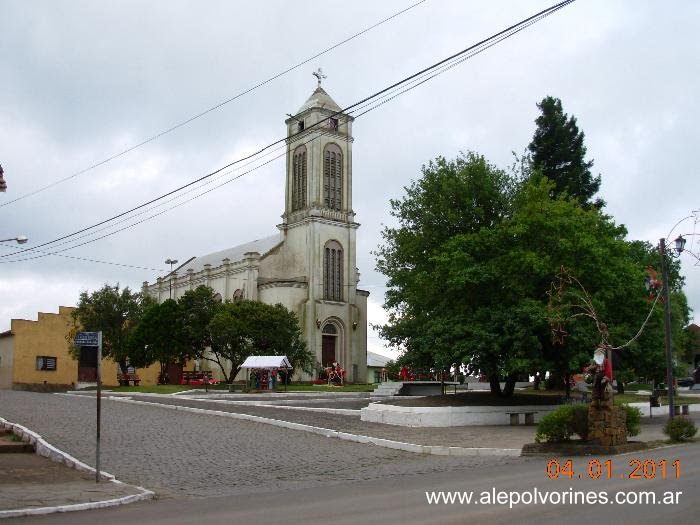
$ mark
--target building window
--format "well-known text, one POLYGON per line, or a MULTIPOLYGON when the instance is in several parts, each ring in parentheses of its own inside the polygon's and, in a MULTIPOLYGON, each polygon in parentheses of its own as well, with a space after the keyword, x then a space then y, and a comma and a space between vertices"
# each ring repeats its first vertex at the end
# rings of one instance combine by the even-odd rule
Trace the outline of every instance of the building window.
POLYGON ((343 301, 343 251, 341 245, 336 241, 330 241, 325 245, 324 254, 324 299, 334 301, 343 301))
POLYGON ((342 154, 340 148, 334 144, 329 144, 324 151, 324 204, 326 208, 337 210, 341 210, 342 206, 342 154))
POLYGON ((306 207, 307 183, 307 152, 305 146, 300 146, 295 150, 293 155, 292 178, 292 212, 306 207))
POLYGON ((297 130, 299 133, 305 130, 305 124, 303 120, 299 120, 298 123, 297 130))
POLYGON ((222 296, 220 293, 216 293, 213 298, 215 302, 222 303, 223 301, 222 296))
POLYGON ((233 301, 236 302, 243 300, 244 296, 243 290, 241 289, 236 289, 233 295, 233 301))
POLYGON ((55 371, 57 367, 57 358, 48 356, 36 356, 36 370, 55 371))
POLYGON ((329 128, 333 131, 338 131, 339 123, 338 119, 336 118, 330 118, 329 121, 329 128))

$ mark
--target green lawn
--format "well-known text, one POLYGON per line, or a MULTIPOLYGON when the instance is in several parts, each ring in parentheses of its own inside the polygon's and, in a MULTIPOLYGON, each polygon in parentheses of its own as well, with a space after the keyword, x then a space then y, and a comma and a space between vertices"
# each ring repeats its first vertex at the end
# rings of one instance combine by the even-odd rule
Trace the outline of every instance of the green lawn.
MULTIPOLYGON (((129 386, 107 387, 102 390, 109 390, 112 392, 120 393, 122 392, 126 393, 131 392, 150 393, 167 394, 193 389, 194 387, 179 385, 153 385, 143 386, 129 386)), ((93 386, 90 390, 96 390, 93 386)))
MULTIPOLYGON (((614 393, 614 400, 615 404, 649 402, 649 396, 645 394, 641 395, 633 394, 629 393, 621 394, 614 393)), ((525 392, 529 394, 546 395, 565 396, 565 390, 544 390, 546 389, 535 390, 531 388, 527 388, 519 391, 520 392, 525 392)), ((677 404, 696 404, 700 403, 700 397, 692 396, 681 396, 675 396, 674 403, 677 404)), ((660 402, 662 405, 667 404, 667 397, 660 397, 660 402)), ((576 392, 572 392, 572 396, 576 396, 576 392)))
MULTIPOLYGON (((375 385, 369 384, 348 384, 341 387, 335 387, 323 385, 299 384, 292 384, 288 386, 287 391, 292 392, 371 392, 375 389, 375 385)), ((284 390, 284 386, 278 386, 278 391, 284 390)))
MULTIPOLYGON (((147 386, 131 386, 107 387, 103 390, 109 390, 116 393, 125 393, 134 392, 147 393, 170 394, 193 389, 204 390, 204 386, 170 385, 151 385, 147 386)), ((287 392, 370 392, 374 390, 374 385, 368 384, 350 384, 339 387, 331 387, 324 385, 300 384, 290 384, 287 388, 287 392)), ((208 390, 228 391, 228 386, 226 383, 217 385, 209 385, 208 390)), ((284 385, 278 385, 277 392, 284 392, 284 385)), ((88 390, 95 390, 94 386, 88 390)))

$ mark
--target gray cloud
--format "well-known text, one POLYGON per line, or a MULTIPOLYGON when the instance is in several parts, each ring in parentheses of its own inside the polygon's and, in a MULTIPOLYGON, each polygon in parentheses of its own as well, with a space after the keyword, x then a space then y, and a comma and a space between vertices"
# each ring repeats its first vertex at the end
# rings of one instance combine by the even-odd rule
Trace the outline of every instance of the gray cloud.
MULTIPOLYGON (((696 64, 700 43, 694 36, 700 7, 686 2, 661 10, 656 2, 605 2, 601 0, 576 3, 406 95, 357 120, 354 153, 354 204, 359 222, 358 259, 363 283, 380 304, 385 279, 376 273, 370 251, 377 247, 382 223, 389 222, 388 201, 420 174, 420 166, 438 155, 453 157, 461 150, 477 150, 504 168, 511 163, 511 150, 521 152, 532 136, 537 101, 549 94, 560 97, 567 112, 574 114, 585 132, 589 155, 603 178, 602 194, 613 217, 628 227, 631 237, 657 242, 677 220, 697 208, 700 185, 693 158, 699 109, 693 98, 700 88, 696 64)), ((27 2, 4 0, 0 42, 0 158, 9 188, 0 203, 84 168, 244 89, 409 4, 405 2, 264 2, 27 2)), ((431 0, 391 23, 161 139, 60 186, 0 210, 0 235, 28 234, 33 242, 47 241, 111 215, 212 170, 283 136, 285 115, 298 109, 316 85, 310 71, 321 65, 329 76, 324 85, 337 102, 345 106, 546 6, 548 2, 442 2, 431 0)), ((284 165, 279 160, 200 199, 127 231, 67 253, 76 255, 163 269, 166 257, 184 259, 273 233, 283 208, 284 165)), ((36 311, 74 303, 80 290, 116 281, 136 287, 157 273, 50 257, 21 263, 0 265, 1 329, 8 327, 10 317, 32 317, 36 311)), ((700 270, 689 259, 684 263, 691 306, 700 307, 700 270)))

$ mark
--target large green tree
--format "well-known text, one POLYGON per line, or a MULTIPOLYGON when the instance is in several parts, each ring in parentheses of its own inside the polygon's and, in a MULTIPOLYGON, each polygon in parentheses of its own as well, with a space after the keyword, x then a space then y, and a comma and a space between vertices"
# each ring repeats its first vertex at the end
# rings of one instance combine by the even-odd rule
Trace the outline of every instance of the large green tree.
POLYGON ((598 191, 601 183, 600 176, 594 177, 590 171, 594 161, 585 159, 586 149, 584 142, 585 134, 578 128, 576 118, 565 113, 562 108, 561 100, 555 97, 547 96, 537 105, 541 113, 536 120, 536 128, 532 141, 528 146, 533 166, 554 183, 551 196, 566 193, 585 205, 595 204, 600 208, 603 204, 603 200, 592 201, 598 191))
MULTIPOLYGON (((76 308, 72 314, 78 328, 84 331, 103 331, 103 356, 108 357, 118 363, 122 370, 126 371, 130 351, 129 340, 130 333, 140 320, 145 307, 153 303, 152 299, 139 293, 132 292, 127 286, 121 289, 119 284, 113 285, 105 284, 102 288, 91 293, 85 291, 80 294, 79 300, 76 308)), ((77 349, 73 348, 73 353, 77 358, 77 349)))
POLYGON ((201 285, 193 290, 187 291, 178 301, 180 308, 180 321, 186 343, 190 348, 190 354, 196 358, 207 358, 206 353, 207 348, 211 346, 211 334, 209 328, 209 324, 222 305, 211 287, 201 285))
POLYGON ((221 305, 209 323, 208 328, 211 338, 210 360, 218 365, 228 382, 234 378, 246 358, 253 355, 287 355, 295 371, 300 370, 311 371, 313 360, 311 353, 306 349, 296 316, 282 305, 269 305, 261 302, 244 300, 221 305), (230 374, 226 374, 227 362, 230 366, 230 374))
POLYGON ((488 163, 484 157, 474 153, 466 153, 453 160, 440 157, 422 168, 422 177, 406 188, 404 198, 391 200, 391 214, 398 222, 398 226, 385 228, 382 234, 384 242, 377 250, 377 269, 388 277, 385 307, 389 314, 389 322, 380 328, 380 333, 392 345, 405 351, 402 361, 417 368, 432 368, 445 369, 462 357, 463 351, 450 336, 459 320, 451 321, 450 316, 452 311, 444 300, 444 283, 435 278, 435 259, 443 254, 446 243, 459 234, 473 233, 500 223, 509 212, 514 188, 514 180, 507 174, 488 163))
POLYGON ((417 366, 444 369, 455 363, 463 363, 472 371, 489 375, 493 393, 511 395, 518 374, 549 370, 561 377, 580 370, 602 337, 597 325, 582 317, 571 317, 563 328, 566 337, 553 338, 549 291, 563 267, 574 276, 586 292, 597 315, 608 327, 610 342, 621 343, 630 339, 642 324, 649 308, 644 299, 645 268, 626 239, 626 231, 596 207, 582 207, 579 200, 565 193, 553 197, 554 182, 534 171, 521 180, 488 164, 483 157, 468 153, 451 162, 441 158, 424 168, 422 178, 411 185, 402 199, 390 201, 399 226, 384 228, 384 243, 378 250, 378 269, 389 278, 385 306, 389 312, 389 322, 381 328, 381 334, 403 352, 400 361, 417 366), (500 381, 505 381, 505 391, 501 392, 500 381))
POLYGON ((131 364, 138 367, 145 367, 157 362, 160 366, 159 383, 167 383, 167 368, 170 363, 184 364, 193 357, 185 335, 182 320, 182 308, 175 300, 167 299, 163 303, 150 305, 146 308, 140 321, 131 332, 129 344, 130 348, 129 356, 131 364))
MULTIPOLYGON (((628 298, 628 303, 634 303, 637 314, 630 320, 630 324, 637 323, 644 328, 636 338, 628 334, 620 334, 619 340, 624 339, 623 335, 633 342, 617 352, 615 362, 616 367, 615 374, 619 389, 624 391, 624 383, 632 380, 643 379, 666 383, 666 366, 664 332, 664 305, 660 297, 655 301, 656 295, 661 293, 661 288, 647 290, 640 287, 638 295, 628 298), (646 316, 640 320, 640 314, 646 316)), ((684 328, 689 320, 690 310, 683 289, 684 280, 680 273, 680 262, 669 258, 669 284, 671 312, 671 328, 673 353, 681 363, 688 360, 688 333, 684 328)), ((629 246, 631 258, 641 272, 640 279, 653 276, 660 280, 660 256, 657 247, 646 242, 634 241, 629 246)))

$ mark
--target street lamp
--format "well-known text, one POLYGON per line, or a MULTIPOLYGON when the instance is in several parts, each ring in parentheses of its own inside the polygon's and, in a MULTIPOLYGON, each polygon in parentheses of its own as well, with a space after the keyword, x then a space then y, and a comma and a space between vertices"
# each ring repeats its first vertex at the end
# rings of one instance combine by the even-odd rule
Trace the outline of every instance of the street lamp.
POLYGON ((661 238, 659 242, 659 251, 661 259, 662 279, 663 283, 664 321, 665 348, 667 367, 667 381, 669 412, 669 419, 673 418, 675 414, 674 397, 674 383, 673 364, 671 344, 671 319, 670 304, 668 263, 666 255, 678 258, 684 250, 686 241, 681 234, 674 241, 674 247, 671 249, 667 247, 665 238, 661 238))
POLYGON ((165 263, 170 265, 170 289, 169 298, 172 299, 172 278, 173 264, 177 264, 178 260, 169 258, 164 261, 165 263))
POLYGON ((26 236, 22 235, 18 235, 17 237, 8 239, 0 240, 0 242, 6 242, 15 241, 19 244, 24 244, 28 242, 28 238, 26 236))

